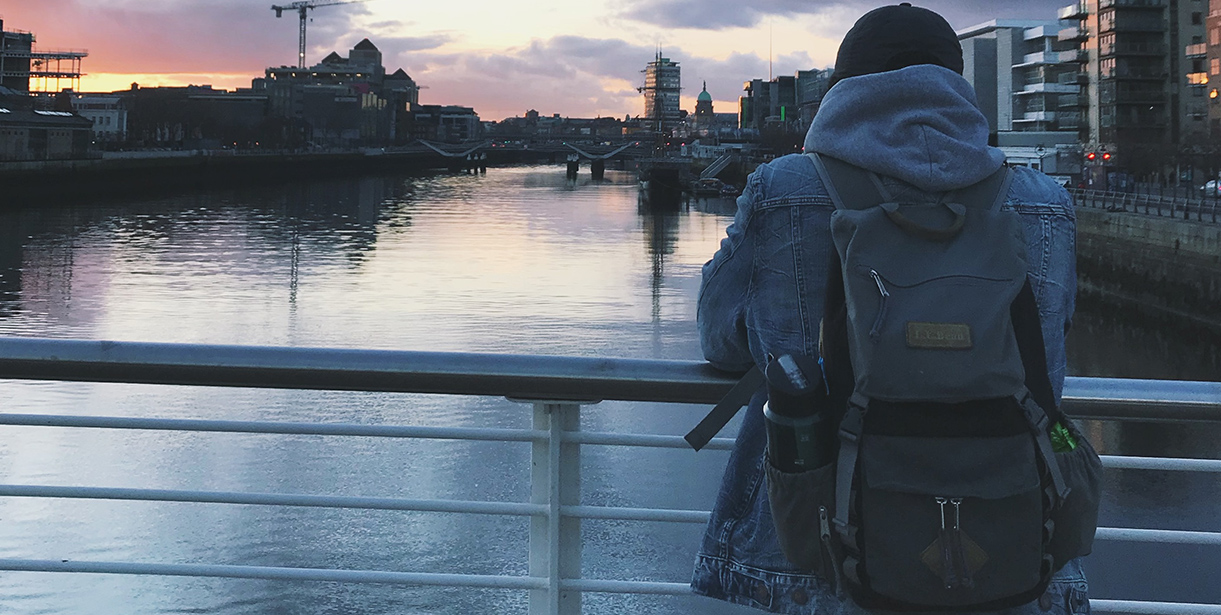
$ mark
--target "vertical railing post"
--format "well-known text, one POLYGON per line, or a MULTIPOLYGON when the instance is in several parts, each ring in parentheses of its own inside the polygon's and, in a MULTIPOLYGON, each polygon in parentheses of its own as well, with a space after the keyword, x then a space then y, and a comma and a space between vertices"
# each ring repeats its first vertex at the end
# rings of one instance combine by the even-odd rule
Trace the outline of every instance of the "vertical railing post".
POLYGON ((580 404, 573 402, 534 401, 534 428, 548 431, 550 437, 545 441, 535 441, 532 446, 531 503, 547 505, 548 515, 531 517, 529 561, 529 576, 547 578, 547 590, 530 590, 530 615, 579 615, 581 611, 581 592, 561 589, 561 580, 579 578, 581 574, 581 520, 577 517, 566 517, 561 514, 561 505, 580 505, 580 444, 564 441, 565 432, 580 431, 580 404))

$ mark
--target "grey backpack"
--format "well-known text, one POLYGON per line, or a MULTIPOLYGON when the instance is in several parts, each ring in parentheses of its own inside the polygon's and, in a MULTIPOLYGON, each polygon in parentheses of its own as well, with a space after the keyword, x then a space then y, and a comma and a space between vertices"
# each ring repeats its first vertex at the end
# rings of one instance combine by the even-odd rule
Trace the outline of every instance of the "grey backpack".
POLYGON ((838 258, 829 281, 820 352, 839 427, 838 450, 830 466, 787 476, 768 465, 769 495, 781 545, 790 559, 835 581, 864 608, 913 611, 996 610, 1031 602, 1043 593, 1054 571, 1091 548, 1099 501, 1100 462, 1073 422, 1059 412, 1049 383, 1035 299, 1027 280, 1026 249, 1020 217, 1002 209, 1011 174, 1005 166, 978 184, 926 201, 897 200, 875 174, 834 159, 810 155, 837 209, 831 216, 831 232, 838 258), (1067 435, 1053 447, 1052 434, 1067 435))

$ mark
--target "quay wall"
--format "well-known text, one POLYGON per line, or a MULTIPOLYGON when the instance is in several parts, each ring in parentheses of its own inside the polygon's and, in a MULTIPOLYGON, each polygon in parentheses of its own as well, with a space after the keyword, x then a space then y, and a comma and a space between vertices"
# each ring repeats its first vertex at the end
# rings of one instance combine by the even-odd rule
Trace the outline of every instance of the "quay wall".
MULTIPOLYGON (((60 198, 81 195, 125 195, 152 192, 203 189, 238 183, 274 183, 299 179, 381 173, 423 173, 464 166, 464 159, 448 158, 430 151, 391 152, 277 153, 200 152, 159 152, 116 158, 14 162, 0 162, 0 206, 29 204, 40 198, 60 198)), ((510 164, 536 160, 532 152, 487 150, 487 165, 510 164)))
POLYGON ((1197 327, 1221 334, 1221 224, 1215 224, 1094 209, 1078 208, 1076 212, 1079 295, 1083 299, 1116 304, 1179 326, 1197 327))

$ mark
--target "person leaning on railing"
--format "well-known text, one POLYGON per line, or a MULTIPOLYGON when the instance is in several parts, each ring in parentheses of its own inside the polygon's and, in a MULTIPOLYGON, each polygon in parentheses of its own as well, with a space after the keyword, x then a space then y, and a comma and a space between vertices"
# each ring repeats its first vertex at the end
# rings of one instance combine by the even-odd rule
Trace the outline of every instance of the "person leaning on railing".
MULTIPOLYGON (((804 150, 839 159, 886 177, 894 189, 938 193, 972 184, 995 172, 1003 163, 1003 153, 988 145, 989 125, 977 106, 972 86, 962 77, 963 55, 954 30, 938 14, 906 5, 881 8, 862 17, 841 42, 831 86, 808 132, 804 150)), ((749 177, 734 220, 714 257, 704 266, 697 316, 704 356, 716 367, 734 372, 765 365, 768 353, 817 353, 829 259, 833 249, 829 227, 832 203, 808 155, 787 155, 762 166, 749 177)), ((862 612, 849 599, 839 597, 824 580, 787 562, 778 545, 764 486, 765 437, 761 395, 756 395, 743 421, 697 560, 692 585, 698 594, 776 612, 832 614, 862 612)), ((1058 404, 1066 369, 1064 340, 1075 302, 1075 219, 1069 196, 1056 182, 1036 170, 1016 167, 1005 206, 1019 212, 1026 237, 1030 278, 1039 308, 1051 381, 1058 404)), ((1041 599, 1007 613, 1087 613, 1087 584, 1078 558, 1062 567, 1041 599)))

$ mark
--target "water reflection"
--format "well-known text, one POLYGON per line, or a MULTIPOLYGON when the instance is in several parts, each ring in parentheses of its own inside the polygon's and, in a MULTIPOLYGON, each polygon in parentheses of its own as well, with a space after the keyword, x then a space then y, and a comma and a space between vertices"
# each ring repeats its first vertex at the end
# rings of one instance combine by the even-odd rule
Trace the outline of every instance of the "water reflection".
MULTIPOLYGON (((419 177, 375 177, 236 188, 127 202, 60 203, 0 212, 0 334, 184 342, 263 344, 700 359, 694 309, 702 264, 715 252, 735 211, 734 199, 697 199, 667 210, 642 207, 634 173, 608 169, 602 182, 583 174, 571 182, 560 164, 419 177)), ((26 501, 0 498, 0 556, 54 557, 523 574, 526 531, 520 520, 409 514, 299 511, 241 507, 26 501)), ((512 445, 361 441, 318 438, 149 434, 13 428, 0 437, 0 469, 11 482, 524 501, 528 448, 512 445)), ((282 583, 9 574, 0 578, 0 596, 8 613, 110 611, 153 613, 193 610, 224 614, 333 611, 372 613, 521 611, 522 593, 338 586, 304 587, 282 583)), ((8 412, 512 427, 528 427, 528 410, 504 400, 368 394, 2 382, 8 412)), ((587 504, 708 509, 723 468, 724 454, 589 447, 582 471, 587 504)), ((1101 376, 1215 378, 1219 366, 1215 344, 1130 321, 1117 321, 1084 305, 1070 339, 1071 373, 1101 376)), ((586 574, 609 578, 682 579, 688 574, 701 526, 590 521, 586 530, 586 574)), ((1110 524, 1217 530, 1218 482, 1209 478, 1114 472, 1108 478, 1110 524)), ((1208 430, 1093 423, 1090 437, 1108 451, 1214 456, 1219 434, 1208 430)), ((585 429, 683 434, 707 408, 607 402, 585 412, 585 429)), ((712 613, 750 612, 702 600, 590 596, 591 612, 712 613)), ((1110 579, 1125 579, 1123 566, 1158 556, 1104 546, 1090 564, 1110 579)), ((1166 595, 1167 586, 1126 580, 1103 591, 1166 595)))

